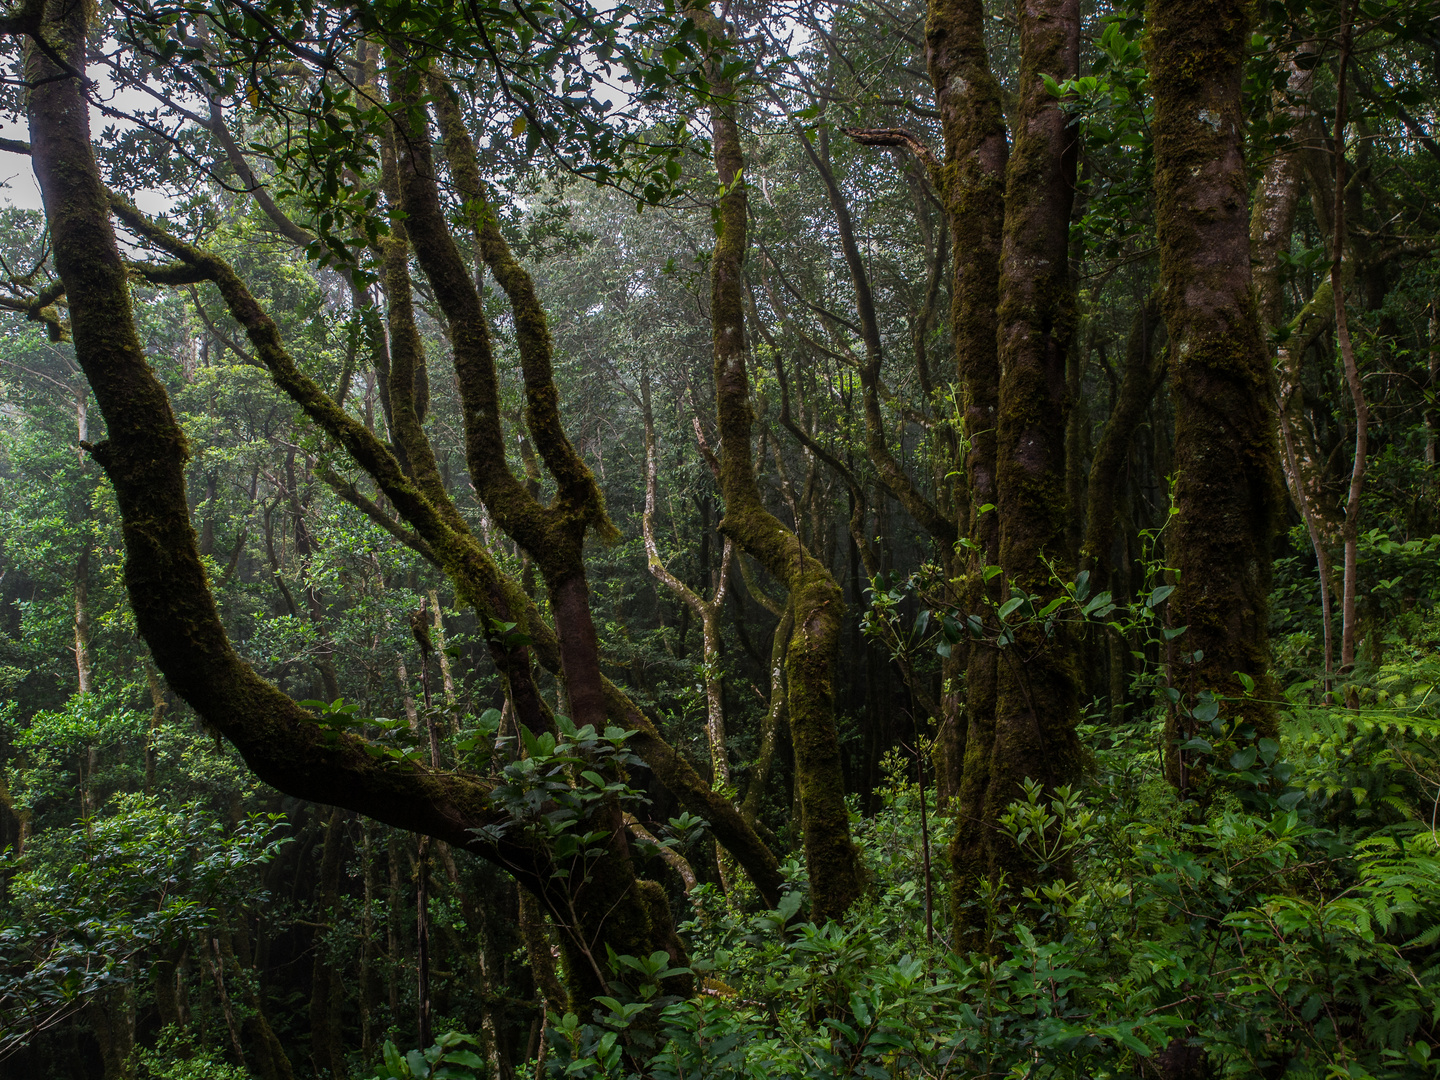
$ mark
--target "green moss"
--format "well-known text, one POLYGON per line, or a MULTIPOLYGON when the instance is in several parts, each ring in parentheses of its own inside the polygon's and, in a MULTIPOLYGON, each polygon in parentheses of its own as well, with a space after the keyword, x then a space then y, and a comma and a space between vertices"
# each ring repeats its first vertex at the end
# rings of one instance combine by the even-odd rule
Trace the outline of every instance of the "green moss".
MULTIPOLYGON (((800 539, 764 507, 754 475, 751 442, 752 415, 745 352, 742 267, 747 245, 747 189, 742 175, 743 155, 732 106, 727 103, 732 88, 719 81, 711 115, 716 170, 723 192, 719 207, 719 228, 712 262, 711 305, 718 426, 722 444, 720 479, 727 509, 720 529, 788 587, 794 622, 786 659, 788 712, 795 752, 796 774, 814 917, 842 919, 862 889, 857 851, 850 838, 834 712, 833 669, 844 611, 843 594, 827 569, 806 550, 800 539)), ((717 33, 722 32, 707 10, 691 9, 717 33)))
MULTIPOLYGON (((1281 509, 1274 388, 1253 294, 1242 131, 1242 77, 1248 39, 1249 4, 1233 0, 1217 5, 1190 0, 1154 0, 1147 39, 1155 95, 1156 204, 1165 318, 1170 337, 1170 378, 1176 413, 1175 459, 1177 516, 1167 536, 1167 561, 1180 571, 1172 606, 1175 621, 1189 628, 1177 646, 1182 657, 1200 652, 1204 659, 1177 667, 1172 679, 1188 692, 1209 689, 1232 698, 1244 696, 1238 672, 1256 681, 1257 693, 1243 711, 1263 734, 1275 732, 1274 695, 1268 672, 1267 604, 1271 570, 1271 543, 1281 509)), ((1178 781, 1180 768, 1172 752, 1169 768, 1178 781)))
MULTIPOLYGON (((1068 270, 1068 233, 1076 154, 1075 135, 1058 103, 1043 89, 1042 74, 1061 80, 1074 74, 1078 53, 1079 9, 1062 0, 1021 11, 1019 117, 1004 176, 1003 221, 993 283, 962 279, 956 293, 956 343, 971 342, 972 354, 960 357, 963 376, 968 361, 973 377, 967 387, 967 422, 993 431, 972 455, 972 486, 990 483, 997 512, 972 524, 981 559, 1001 565, 1000 583, 1046 600, 1058 590, 1051 571, 1066 578, 1074 558, 1068 543, 1065 429, 1069 407, 1066 362, 1074 327, 1074 293, 1068 270), (998 363, 991 369, 982 350, 987 317, 998 345, 998 363)), ((1030 777, 1051 787, 1073 780, 1078 772, 1076 676, 1072 641, 1061 632, 1050 639, 1038 628, 1022 628, 1003 650, 977 647, 967 673, 967 717, 962 774, 957 785, 957 814, 964 823, 950 849, 955 910, 960 937, 974 945, 985 934, 973 902, 982 883, 1006 879, 1012 888, 1034 881, 1034 873, 994 824, 1030 777)), ((990 227, 995 228, 996 197, 993 168, 983 184, 971 183, 965 197, 990 209, 990 227)), ((969 605, 979 611, 984 596, 978 564, 967 575, 969 605)), ((972 10, 965 32, 979 35, 978 14, 972 10)), ((989 97, 973 123, 994 115, 989 97)))

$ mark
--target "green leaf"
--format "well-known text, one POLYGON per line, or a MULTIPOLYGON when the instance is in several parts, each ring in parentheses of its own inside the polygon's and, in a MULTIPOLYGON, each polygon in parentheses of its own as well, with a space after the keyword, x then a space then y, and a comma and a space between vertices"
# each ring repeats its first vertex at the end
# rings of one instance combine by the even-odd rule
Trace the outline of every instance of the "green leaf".
POLYGON ((398 1080, 411 1076, 410 1071, 407 1065, 400 1055, 393 1041, 387 1040, 383 1048, 383 1055, 386 1067, 389 1071, 390 1077, 398 1080))

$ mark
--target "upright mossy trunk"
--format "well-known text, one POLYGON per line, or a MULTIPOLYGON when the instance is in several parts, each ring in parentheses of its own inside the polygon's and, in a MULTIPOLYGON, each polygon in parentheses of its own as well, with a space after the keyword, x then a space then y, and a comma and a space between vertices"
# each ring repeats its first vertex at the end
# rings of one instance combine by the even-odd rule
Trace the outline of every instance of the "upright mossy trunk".
MULTIPOLYGON (((1168 331, 1171 390, 1175 406, 1176 516, 1167 535, 1166 560, 1179 571, 1171 621, 1188 629, 1178 641, 1179 663, 1171 678, 1188 703, 1203 689, 1227 698, 1222 716, 1245 719, 1261 735, 1275 734, 1274 689, 1268 673, 1267 600, 1271 582, 1271 548, 1280 505, 1275 396, 1254 297, 1243 142, 1242 79, 1249 34, 1249 5, 1242 0, 1152 0, 1148 14, 1148 48, 1154 100, 1155 184, 1163 311, 1168 331), (1254 694, 1247 694, 1245 680, 1253 680, 1254 694)), ((1186 755, 1175 748, 1190 728, 1182 712, 1174 712, 1168 728, 1167 776, 1184 791, 1192 779, 1186 755)))
POLYGON ((312 990, 309 1011, 312 1059, 320 1075, 331 1080, 343 1080, 347 1075, 344 1031, 342 1027, 342 1014, 347 994, 343 979, 330 962, 329 944, 325 939, 326 928, 340 916, 339 889, 348 821, 344 812, 337 808, 332 810, 325 827, 319 882, 322 927, 317 927, 313 944, 312 990))
MULTIPOLYGON (((996 452, 999 376, 998 336, 999 274, 1005 206, 1004 184, 1009 152, 998 81, 989 68, 984 35, 984 8, 980 0, 931 0, 927 8, 926 41, 927 63, 936 94, 944 141, 941 191, 952 237, 953 264, 951 317, 965 437, 969 446, 964 465, 965 496, 954 500, 970 514, 962 529, 971 546, 953 563, 965 606, 972 611, 982 608, 986 589, 983 568, 999 563, 996 452)), ((997 656, 993 650, 973 647, 966 658, 964 694, 953 688, 942 699, 937 786, 947 799, 959 795, 964 783, 973 725, 978 755, 970 765, 972 780, 988 755, 988 730, 994 707, 997 656)))
MULTIPOLYGON (((1046 89, 1045 78, 1062 81, 1076 74, 1080 21, 1078 0, 1030 0, 1019 5, 1020 52, 1019 107, 1012 150, 1007 165, 996 321, 999 367, 995 454, 1002 598, 1017 590, 1036 598, 1036 609, 1059 591, 1058 581, 1072 571, 1074 554, 1069 548, 1066 482, 1067 358, 1074 330, 1074 296, 1068 261, 1068 238, 1078 152, 1077 133, 1061 103, 1046 89)), ((1022 610, 1018 625, 987 627, 999 639, 993 714, 972 708, 958 806, 961 821, 974 824, 959 829, 951 851, 957 896, 971 895, 982 878, 996 883, 1002 874, 1013 887, 1033 879, 1034 869, 994 825, 1009 803, 1023 795, 1022 781, 1033 778, 1050 788, 1077 778, 1081 756, 1074 730, 1078 717, 1074 644, 1062 625, 1025 623, 1022 610)), ((981 927, 959 908, 961 936, 973 940, 981 927)))
MULTIPOLYGON (((722 190, 712 268, 711 311, 718 426, 722 442, 720 478, 726 505, 721 530, 788 587, 794 619, 786 660, 788 714, 794 752, 795 774, 814 920, 842 919, 861 892, 862 880, 857 850, 851 841, 835 716, 834 666, 839 647, 844 611, 843 592, 826 567, 763 505, 754 472, 751 440, 753 420, 746 363, 743 263, 747 246, 747 187, 742 173, 743 157, 731 85, 712 70, 711 123, 715 165, 722 190)), ((707 8, 691 10, 713 38, 723 37, 723 28, 707 8)))

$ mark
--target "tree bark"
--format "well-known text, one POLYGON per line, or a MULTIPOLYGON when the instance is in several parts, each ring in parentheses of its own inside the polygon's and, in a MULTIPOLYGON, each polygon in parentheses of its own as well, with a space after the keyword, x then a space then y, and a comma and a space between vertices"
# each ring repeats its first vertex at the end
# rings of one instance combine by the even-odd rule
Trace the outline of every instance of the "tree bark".
POLYGON ((76 664, 78 692, 87 695, 93 691, 93 658, 90 642, 91 632, 88 597, 88 583, 91 554, 91 544, 88 521, 83 526, 85 533, 75 567, 73 581, 73 650, 76 664))
POLYGON ((769 667, 770 680, 766 714, 763 720, 757 758, 749 779, 741 812, 745 820, 753 824, 757 819, 772 767, 779 728, 785 717, 786 704, 785 687, 785 656, 793 629, 793 612, 787 603, 773 634, 769 667))
MULTIPOLYGON (((999 83, 989 67, 985 36, 985 11, 981 0, 928 0, 925 37, 927 65, 937 102, 944 142, 944 160, 939 188, 947 213, 953 256, 951 315, 957 376, 960 382, 963 432, 966 442, 964 498, 955 498, 957 508, 969 516, 964 530, 968 543, 961 601, 969 611, 979 611, 988 592, 983 570, 1000 562, 996 445, 999 396, 999 276, 1005 213, 1005 182, 1009 153, 999 83)), ((969 648, 966 661, 964 694, 945 694, 939 735, 937 789, 947 802, 960 794, 968 767, 972 774, 989 752, 986 730, 995 707, 997 657, 993 649, 969 648), (969 764, 972 726, 977 723, 974 764, 969 764)))
MULTIPOLYGON (((1358 630, 1357 615, 1358 540, 1364 482, 1368 461, 1369 409, 1349 329, 1343 263, 1346 244, 1346 170, 1345 138, 1347 121, 1347 75, 1351 58, 1353 30, 1351 10, 1348 0, 1341 0, 1336 116, 1334 135, 1334 202, 1332 257, 1330 277, 1335 309, 1336 338, 1346 384, 1355 410, 1354 450, 1343 525, 1344 563, 1340 668, 1345 674, 1353 671, 1358 630)), ((1358 709, 1358 697, 1352 689, 1347 696, 1347 705, 1358 709)))
POLYGON ((1134 436, 1164 377, 1164 354, 1154 351, 1153 340, 1160 316, 1159 295, 1155 294, 1147 298, 1135 314, 1126 344, 1125 366, 1115 404, 1094 449, 1088 483, 1085 538, 1080 551, 1080 569, 1089 570, 1092 593, 1110 589, 1112 574, 1119 569, 1111 555, 1115 534, 1117 493, 1134 436))
MULTIPOLYGON (((1074 330, 1074 298, 1068 263, 1068 232, 1078 145, 1064 109, 1045 87, 1044 76, 1060 81, 1073 77, 1078 62, 1079 12, 1076 0, 1033 0, 1018 7, 1020 31, 1020 111, 1006 174, 997 320, 999 371, 995 456, 1002 599, 1014 588, 1038 598, 1037 607, 1059 591, 1051 572, 1067 579, 1075 558, 1067 542, 1065 436, 1068 407, 1066 358, 1074 330)), ((1007 644, 1008 629, 989 625, 987 632, 1000 634, 993 711, 989 716, 972 703, 957 811, 962 823, 950 848, 956 898, 973 895, 982 879, 997 881, 1003 872, 1013 888, 1034 879, 1034 869, 994 825, 1009 803, 1023 795, 1022 781, 1030 777, 1051 789, 1078 776, 1080 753, 1074 730, 1078 717, 1074 645, 1064 628, 1021 625, 1007 644)), ((957 906, 960 934, 976 944, 982 927, 957 906)))
MULTIPOLYGON (((67 290, 77 356, 106 419, 109 438, 90 449, 116 489, 126 549, 126 581, 137 625, 171 687, 238 749, 258 777, 289 793, 362 812, 405 829, 437 836, 497 861, 535 889, 562 903, 546 852, 516 833, 497 840, 482 839, 472 829, 497 820, 486 781, 375 760, 354 736, 330 737, 287 697, 260 678, 231 649, 209 590, 185 499, 186 444, 164 390, 149 368, 131 313, 128 279, 109 220, 110 199, 99 179, 90 144, 87 107, 80 85, 35 48, 27 51, 27 76, 34 85, 28 103, 33 162, 56 247, 56 267, 67 290)), ((87 21, 84 7, 57 0, 47 8, 45 32, 62 43, 69 65, 82 69, 87 21)), ((242 322, 267 322, 232 274, 222 284, 241 305, 242 322)), ((397 476, 392 489, 417 501, 418 493, 397 476)))
MULTIPOLYGON (((834 669, 844 614, 843 594, 826 567, 763 504, 754 473, 751 442, 753 422, 746 365, 743 264, 747 246, 747 191, 733 89, 712 64, 710 117, 715 165, 721 190, 716 244, 712 261, 711 310, 718 426, 721 437, 721 485, 727 507, 721 529, 788 588, 795 624, 787 654, 788 706, 805 851, 810 878, 812 917, 818 922, 843 918, 862 890, 858 852, 851 840, 834 711, 834 669)), ((714 38, 724 38, 724 29, 707 8, 689 9, 714 38)))
POLYGON ((650 380, 647 372, 642 375, 641 395, 645 440, 646 481, 644 509, 642 515, 642 531, 650 573, 689 608, 700 622, 702 634, 702 671, 706 701, 706 731, 712 765, 712 786, 718 789, 729 789, 731 782, 726 740, 722 682, 719 668, 721 639, 720 617, 725 600, 733 553, 733 540, 725 538, 720 569, 711 597, 708 602, 668 570, 660 557, 654 531, 658 460, 651 403, 650 380))
MULTIPOLYGON (((391 101, 398 118, 395 142, 400 208, 417 257, 448 324, 459 391, 464 407, 466 457, 476 490, 499 526, 534 558, 549 592, 570 719, 578 727, 604 731, 608 710, 584 562, 584 539, 592 527, 603 539, 615 538, 599 488, 562 426, 552 371, 552 341, 530 277, 513 257, 483 197, 467 201, 485 262, 505 291, 514 315, 525 391, 527 425, 546 468, 556 480, 557 494, 551 506, 542 505, 511 472, 505 458, 497 371, 482 302, 447 224, 436 181, 428 119, 418 92, 419 70, 403 64, 390 72, 391 101)), ((684 947, 675 936, 663 888, 635 875, 619 805, 609 799, 598 805, 588 826, 605 835, 607 858, 591 864, 586 880, 571 882, 565 907, 551 909, 557 921, 576 923, 566 941, 572 990, 581 1001, 603 992, 606 983, 594 954, 580 945, 587 938, 593 940, 602 927, 618 954, 649 955, 658 948, 680 957, 684 947)))
MULTIPOLYGON (((324 929, 317 929, 313 943, 312 990, 309 1012, 312 1055, 317 1072, 334 1080, 346 1080, 344 1033, 341 1027, 341 1015, 345 997, 343 982, 328 960, 324 929)), ((332 809, 326 825, 319 878, 319 908, 316 921, 327 926, 339 916, 339 888, 347 823, 342 810, 332 809)))
MULTIPOLYGON (((1340 529, 1322 498, 1322 469, 1314 437, 1304 413, 1301 371, 1306 351, 1332 319, 1335 310, 1331 283, 1324 283, 1288 326, 1276 352, 1277 416, 1281 440, 1281 462, 1290 497, 1304 519, 1317 561, 1321 590, 1324 683, 1326 693, 1330 693, 1333 658, 1331 600, 1336 591, 1330 549, 1339 539, 1340 529)), ((1284 301, 1282 256, 1290 252, 1296 214, 1308 171, 1306 159, 1315 153, 1310 144, 1319 138, 1318 124, 1308 102, 1314 83, 1314 64, 1291 59, 1285 95, 1277 94, 1277 115, 1290 119, 1295 141, 1274 155, 1257 185, 1249 225, 1258 310, 1263 334, 1273 334, 1280 329, 1284 301)), ((1314 52, 1308 42, 1299 52, 1314 52)))
POLYGON ((1428 389, 1429 396, 1425 412, 1425 459, 1427 466, 1433 469, 1437 463, 1437 437, 1440 433, 1440 297, 1431 301, 1429 309, 1428 334, 1429 338, 1428 361, 1428 389))
MULTIPOLYGON (((1171 605, 1173 624, 1188 627, 1177 646, 1191 661, 1173 677, 1189 702, 1203 688, 1229 699, 1222 707, 1226 717, 1243 717, 1259 734, 1273 736, 1276 730, 1267 625, 1272 540, 1278 523, 1279 503, 1275 397, 1253 292, 1243 151, 1242 74, 1249 39, 1248 6, 1238 0, 1155 0, 1150 10, 1149 57, 1154 91, 1157 227, 1175 423, 1176 519, 1171 523, 1166 555, 1180 575, 1171 605), (1241 676, 1254 680, 1256 694, 1247 700, 1241 676)), ((1176 747, 1189 731, 1182 715, 1173 712, 1168 722, 1167 775, 1182 791, 1189 787, 1188 760, 1176 747)))

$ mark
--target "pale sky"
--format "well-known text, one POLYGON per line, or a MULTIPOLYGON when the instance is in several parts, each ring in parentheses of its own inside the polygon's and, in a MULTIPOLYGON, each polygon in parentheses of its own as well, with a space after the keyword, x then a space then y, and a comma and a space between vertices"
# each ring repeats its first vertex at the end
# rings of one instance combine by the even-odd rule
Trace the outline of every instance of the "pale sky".
MULTIPOLYGON (((29 209, 41 209, 41 199, 29 157, 0 150, 0 205, 11 205, 29 209)), ((153 107, 156 102, 141 91, 133 89, 116 90, 107 70, 99 65, 93 65, 89 73, 97 83, 95 93, 109 106, 120 111, 153 107)), ((142 189, 131 193, 138 207, 150 214, 164 209, 169 199, 155 192, 142 189)), ((90 119, 92 135, 108 126, 123 129, 133 125, 102 114, 91 104, 90 119)), ((0 118, 0 137, 29 141, 28 128, 23 122, 16 124, 0 118)))

